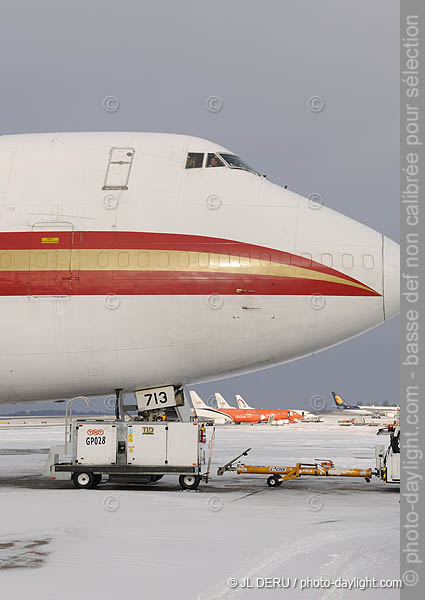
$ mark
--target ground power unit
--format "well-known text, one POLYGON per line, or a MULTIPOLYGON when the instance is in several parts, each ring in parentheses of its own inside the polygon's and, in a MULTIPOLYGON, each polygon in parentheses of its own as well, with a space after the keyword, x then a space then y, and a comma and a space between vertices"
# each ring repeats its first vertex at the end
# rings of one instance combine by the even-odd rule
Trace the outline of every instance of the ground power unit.
POLYGON ((108 476, 110 482, 154 483, 167 474, 178 475, 180 486, 185 489, 196 489, 202 478, 208 478, 201 474, 201 465, 205 463, 205 454, 201 445, 206 441, 204 427, 195 422, 150 422, 134 420, 124 420, 108 421, 96 419, 77 419, 70 425, 70 436, 65 446, 55 446, 50 451, 45 471, 54 480, 72 479, 77 488, 91 488, 101 483, 103 476, 108 476))

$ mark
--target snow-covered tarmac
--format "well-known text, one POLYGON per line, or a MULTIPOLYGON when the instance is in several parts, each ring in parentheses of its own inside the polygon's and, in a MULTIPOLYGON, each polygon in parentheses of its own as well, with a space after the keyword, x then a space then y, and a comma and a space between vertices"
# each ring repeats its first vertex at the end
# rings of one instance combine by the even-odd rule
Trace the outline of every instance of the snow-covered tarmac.
POLYGON ((122 486, 107 484, 93 490, 77 490, 68 482, 55 483, 41 477, 48 447, 63 442, 63 427, 0 429, 0 494, 1 516, 0 560, 2 597, 19 599, 119 599, 123 597, 193 600, 272 598, 292 595, 305 599, 337 599, 349 596, 389 600, 399 598, 399 590, 382 588, 351 591, 334 587, 300 590, 301 580, 322 578, 332 581, 358 578, 395 579, 399 578, 399 490, 374 479, 368 484, 364 480, 309 478, 284 483, 277 489, 267 488, 264 476, 239 476, 231 472, 217 478, 215 469, 249 447, 253 449, 245 460, 246 464, 292 464, 299 460, 332 458, 336 467, 374 467, 374 445, 388 441, 386 437, 376 438, 377 427, 339 427, 333 417, 327 417, 325 424, 302 423, 283 426, 228 426, 217 428, 213 459, 213 479, 208 485, 202 483, 197 491, 180 491, 176 477, 169 476, 151 486, 122 486), (241 582, 247 577, 254 589, 229 588, 229 577, 241 582), (257 587, 266 585, 265 578, 278 578, 291 589, 257 587))

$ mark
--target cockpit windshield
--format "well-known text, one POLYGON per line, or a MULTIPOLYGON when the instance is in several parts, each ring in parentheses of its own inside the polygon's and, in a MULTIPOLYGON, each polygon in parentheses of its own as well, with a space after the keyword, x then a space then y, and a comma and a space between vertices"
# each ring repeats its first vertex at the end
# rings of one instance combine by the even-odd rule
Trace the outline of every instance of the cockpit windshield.
POLYGON ((214 153, 214 152, 206 154, 197 152, 189 152, 187 156, 186 169, 206 168, 217 167, 226 167, 234 169, 244 170, 254 174, 261 175, 245 163, 242 159, 235 155, 226 153, 214 153))
POLYGON ((224 167, 225 163, 214 153, 209 153, 207 157, 207 161, 206 166, 209 167, 224 167))
POLYGON ((227 164, 230 168, 245 170, 253 173, 258 174, 255 170, 245 163, 242 159, 235 155, 229 154, 224 154, 220 153, 219 155, 227 164))

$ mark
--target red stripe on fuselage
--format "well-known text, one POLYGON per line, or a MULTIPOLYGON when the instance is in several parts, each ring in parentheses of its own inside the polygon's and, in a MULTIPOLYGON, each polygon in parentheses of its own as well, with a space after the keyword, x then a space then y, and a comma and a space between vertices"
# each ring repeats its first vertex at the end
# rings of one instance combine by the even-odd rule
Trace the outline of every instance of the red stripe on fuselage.
POLYGON ((249 256, 250 258, 303 268, 342 278, 349 282, 361 283, 355 279, 336 270, 319 263, 291 253, 242 242, 204 236, 181 234, 134 232, 74 231, 37 231, 30 232, 6 232, 0 233, 0 250, 57 249, 91 249, 114 250, 118 249, 157 250, 170 250, 219 254, 224 254, 232 256, 249 256), (43 243, 41 238, 58 238, 58 243, 43 243))
POLYGON ((232 273, 219 273, 176 271, 78 271, 72 274, 71 281, 69 271, 33 271, 0 272, 0 296, 43 295, 106 295, 110 294, 125 295, 208 295, 212 294, 229 295, 309 295, 319 294, 325 296, 378 296, 374 291, 338 283, 309 279, 255 275, 239 275, 232 273), (244 290, 242 293, 236 290, 244 290))

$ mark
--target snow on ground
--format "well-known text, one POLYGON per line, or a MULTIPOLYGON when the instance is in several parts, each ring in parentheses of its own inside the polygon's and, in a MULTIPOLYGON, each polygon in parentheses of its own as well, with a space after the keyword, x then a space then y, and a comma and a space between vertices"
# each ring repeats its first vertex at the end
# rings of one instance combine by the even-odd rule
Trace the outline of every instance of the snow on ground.
POLYGON ((142 486, 106 484, 94 490, 77 490, 68 482, 54 482, 40 478, 48 447, 63 442, 62 427, 0 429, 0 495, 1 517, 0 561, 2 597, 41 599, 102 598, 107 600, 127 595, 137 598, 153 597, 192 600, 275 598, 290 594, 305 599, 339 599, 348 596, 388 600, 399 598, 399 590, 377 589, 350 591, 335 588, 299 590, 301 579, 325 578, 330 580, 360 578, 394 579, 399 577, 399 490, 385 485, 376 479, 368 484, 364 480, 307 478, 285 483, 276 489, 267 488, 264 476, 227 474, 217 478, 215 469, 249 447, 253 449, 244 460, 247 464, 291 464, 299 460, 332 458, 336 466, 374 467, 374 445, 387 442, 385 437, 376 438, 377 427, 338 427, 335 418, 327 417, 324 424, 303 423, 282 426, 228 426, 217 428, 213 459, 213 479, 208 485, 202 484, 197 491, 180 491, 176 477, 169 476, 154 485, 142 486), (260 588, 266 578, 284 578, 282 584, 290 584, 292 589, 260 588), (230 588, 227 581, 232 577, 242 581, 247 577, 255 589, 230 588))

